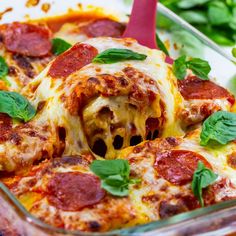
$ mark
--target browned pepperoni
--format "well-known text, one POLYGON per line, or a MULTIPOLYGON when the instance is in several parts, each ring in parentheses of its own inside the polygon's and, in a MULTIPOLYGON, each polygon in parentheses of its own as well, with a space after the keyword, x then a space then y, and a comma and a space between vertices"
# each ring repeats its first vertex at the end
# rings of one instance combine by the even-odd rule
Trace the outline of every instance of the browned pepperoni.
POLYGON ((146 125, 145 123, 146 127, 147 132, 148 131, 152 131, 159 128, 159 119, 157 118, 150 118, 152 117, 148 118, 146 121, 146 125))
POLYGON ((188 100, 189 99, 214 99, 227 98, 230 103, 234 105, 235 100, 234 96, 231 94, 224 88, 208 80, 202 80, 194 76, 191 76, 184 80, 178 80, 178 86, 181 93, 184 98, 188 100))
POLYGON ((6 114, 0 113, 0 135, 1 133, 0 138, 0 142, 5 141, 8 139, 9 132, 12 128, 12 118, 10 117, 6 114))
POLYGON ((15 22, 10 24, 6 25, 6 28, 3 33, 3 41, 6 48, 8 50, 22 55, 35 57, 39 57, 47 55, 50 51, 51 49, 50 34, 49 30, 44 27, 31 24, 15 22))
POLYGON ((182 213, 188 211, 188 210, 184 204, 182 203, 178 203, 174 205, 169 203, 166 201, 161 201, 160 203, 159 210, 159 214, 161 219, 163 219, 182 213))
POLYGON ((167 151, 162 153, 158 153, 156 159, 154 166, 160 176, 175 185, 183 185, 191 181, 195 170, 199 161, 203 162, 206 167, 211 169, 211 166, 205 158, 199 154, 191 151, 185 150, 170 150, 172 151, 167 151))
POLYGON ((121 37, 125 29, 125 25, 112 20, 106 19, 100 19, 95 21, 83 27, 82 30, 88 37, 98 37, 102 36, 113 37, 121 37))
POLYGON ((64 53, 58 56, 52 64, 49 70, 48 75, 49 75, 54 78, 60 78, 60 77, 64 78, 68 76, 74 72, 80 69, 86 65, 92 62, 92 60, 98 53, 97 49, 90 45, 77 43, 70 49, 64 53))
POLYGON ((231 168, 236 169, 236 152, 232 152, 231 154, 227 156, 227 163, 231 168))
POLYGON ((105 191, 101 189, 100 185, 100 181, 97 177, 90 174, 83 173, 77 172, 71 172, 67 173, 56 173, 53 177, 49 182, 47 186, 49 196, 48 197, 48 201, 57 208, 67 211, 77 211, 85 207, 91 206, 98 203, 103 199, 105 195, 105 191))

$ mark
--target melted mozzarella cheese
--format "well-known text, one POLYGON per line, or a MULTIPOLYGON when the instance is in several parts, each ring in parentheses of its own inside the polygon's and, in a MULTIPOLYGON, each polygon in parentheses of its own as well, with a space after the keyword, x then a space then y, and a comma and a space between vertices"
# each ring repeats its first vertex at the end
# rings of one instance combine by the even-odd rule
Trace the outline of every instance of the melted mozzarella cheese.
MULTIPOLYGON (((152 107, 147 107, 144 114, 140 114, 140 112, 127 109, 127 97, 112 97, 106 98, 101 96, 96 98, 87 105, 83 111, 83 123, 81 117, 71 115, 61 99, 62 95, 69 96, 73 91, 81 79, 89 77, 96 77, 99 67, 99 74, 103 74, 116 75, 126 68, 131 66, 152 79, 157 83, 158 90, 154 91, 160 96, 164 103, 165 120, 163 126, 163 137, 170 134, 178 135, 182 133, 177 115, 182 103, 182 98, 176 87, 176 80, 170 69, 165 62, 165 57, 163 53, 157 50, 152 50, 140 45, 135 41, 131 39, 116 39, 101 37, 103 38, 90 39, 84 43, 94 46, 100 52, 110 48, 116 48, 129 49, 147 55, 147 59, 143 61, 130 61, 120 62, 113 64, 90 64, 75 72, 64 80, 51 78, 47 75, 50 65, 31 83, 26 88, 24 94, 30 98, 36 108, 41 101, 47 101, 46 106, 43 111, 35 117, 34 122, 36 126, 46 122, 50 123, 50 125, 64 127, 66 130, 66 148, 63 155, 79 154, 82 150, 89 150, 87 139, 84 133, 84 124, 87 129, 96 121, 96 115, 102 107, 107 106, 114 111, 116 123, 122 122, 127 127, 122 132, 124 135, 124 146, 128 146, 130 137, 127 125, 134 123, 140 135, 145 139, 145 122, 148 117, 160 117, 162 113, 158 99, 155 104, 154 102, 152 107), (30 88, 38 86, 35 93, 31 95, 30 88)), ((115 158, 115 151, 112 145, 113 141, 105 119, 104 124, 100 124, 106 131, 106 137, 101 137, 107 141, 108 151, 106 156, 115 158)), ((144 89, 147 85, 140 82, 139 86, 144 89)), ((96 137, 91 137, 93 143, 96 137)))

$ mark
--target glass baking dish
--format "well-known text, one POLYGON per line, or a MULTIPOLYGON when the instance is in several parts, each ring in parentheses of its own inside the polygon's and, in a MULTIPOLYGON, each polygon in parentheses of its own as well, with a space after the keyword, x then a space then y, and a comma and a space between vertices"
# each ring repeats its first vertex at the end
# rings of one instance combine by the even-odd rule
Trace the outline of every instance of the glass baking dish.
MULTIPOLYGON (((113 231, 105 233, 86 233, 78 231, 69 231, 53 227, 44 223, 30 214, 10 192, 6 186, 0 182, 0 236, 25 236, 68 235, 92 235, 96 236, 109 235, 188 235, 227 235, 236 233, 236 200, 227 201, 208 207, 199 209, 189 212, 180 214, 169 218, 165 220, 161 220, 140 226, 113 231)), ((84 4, 91 4, 95 6, 106 7, 107 10, 99 8, 100 13, 107 16, 111 15, 121 21, 127 21, 127 14, 130 10, 130 6, 123 4, 123 0, 99 0, 99 4, 97 0, 80 0, 61 1, 57 0, 51 1, 45 1, 41 0, 37 6, 27 8, 22 0, 14 0, 14 3, 9 3, 9 1, 3 0, 0 4, 0 13, 12 6, 12 11, 10 11, 2 18, 1 23, 7 22, 53 16, 66 13, 72 9, 78 12, 92 12, 96 7, 88 6, 84 7, 84 4), (43 5, 50 3, 50 10, 47 12, 41 10, 43 5)), ((228 85, 232 82, 232 78, 236 75, 236 66, 228 61, 217 53, 206 47, 204 49, 204 57, 208 60, 212 67, 212 77, 216 77, 217 82, 224 86, 228 85)), ((167 41, 171 41, 171 33, 160 31, 160 37, 167 41)), ((177 52, 172 49, 171 55, 176 55, 177 52)))

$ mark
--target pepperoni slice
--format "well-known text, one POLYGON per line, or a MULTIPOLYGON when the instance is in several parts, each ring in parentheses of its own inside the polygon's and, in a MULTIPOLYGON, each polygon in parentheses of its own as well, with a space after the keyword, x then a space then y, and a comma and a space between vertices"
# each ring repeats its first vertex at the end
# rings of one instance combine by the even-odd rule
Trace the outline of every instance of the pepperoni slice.
POLYGON ((214 99, 227 98, 230 103, 234 105, 235 100, 234 96, 229 93, 226 89, 208 80, 202 80, 194 76, 191 76, 184 80, 178 80, 178 84, 180 92, 185 99, 214 99))
POLYGON ((88 37, 98 37, 102 36, 113 37, 121 37, 125 29, 125 25, 112 20, 106 19, 102 19, 94 21, 93 22, 83 27, 82 30, 88 37))
POLYGON ((6 28, 3 34, 3 42, 7 50, 23 55, 28 56, 35 57, 39 57, 47 55, 50 51, 51 49, 50 34, 49 30, 44 27, 31 24, 22 23, 16 22, 6 25, 6 28))
POLYGON ((57 208, 67 211, 76 211, 80 210, 85 207, 91 206, 98 203, 103 199, 105 195, 105 191, 101 189, 100 184, 100 180, 96 176, 89 174, 77 172, 70 172, 68 173, 56 173, 53 177, 49 182, 47 186, 48 191, 49 195, 48 197, 48 201, 57 208))
POLYGON ((204 157, 197 153, 191 151, 185 150, 170 150, 172 151, 167 151, 163 153, 158 153, 157 156, 154 166, 160 176, 175 185, 183 185, 191 181, 195 170, 196 170, 199 161, 203 162, 206 167, 211 169, 211 165, 209 163, 204 157))
POLYGON ((64 78, 68 76, 74 72, 80 69, 88 64, 92 62, 92 60, 98 53, 97 49, 92 46, 85 44, 77 43, 70 49, 64 53, 60 55, 55 59, 50 68, 48 74, 49 75, 54 78, 60 78, 60 77, 64 78))

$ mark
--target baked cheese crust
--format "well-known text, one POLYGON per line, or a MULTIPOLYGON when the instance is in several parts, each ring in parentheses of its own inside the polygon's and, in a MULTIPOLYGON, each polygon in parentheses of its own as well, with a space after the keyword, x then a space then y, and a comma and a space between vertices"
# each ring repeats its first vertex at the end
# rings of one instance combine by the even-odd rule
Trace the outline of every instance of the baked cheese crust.
POLYGON ((184 81, 178 81, 174 75, 172 65, 166 63, 166 56, 162 51, 150 49, 139 44, 132 38, 120 38, 125 28, 124 24, 107 19, 96 19, 80 22, 64 23, 56 32, 45 24, 15 22, 11 24, 0 26, 0 54, 10 66, 7 78, 10 84, 0 80, 0 90, 16 91, 25 96, 38 112, 31 121, 25 123, 15 120, 0 112, 0 179, 10 190, 30 213, 48 224, 65 229, 93 232, 103 232, 147 223, 201 207, 194 196, 191 187, 194 172, 199 161, 218 175, 216 182, 203 191, 203 198, 206 206, 236 197, 236 147, 234 141, 223 147, 216 146, 208 147, 200 146, 200 124, 213 113, 220 110, 234 111, 235 99, 228 91, 211 81, 204 81, 190 74, 184 81), (102 189, 100 179, 92 173, 89 167, 93 160, 102 158, 109 159, 124 159, 129 161, 132 178, 139 178, 142 182, 130 186, 128 197, 115 197, 102 189), (134 61, 130 60, 109 64, 93 63, 93 57, 110 48, 128 49, 148 56, 144 61, 134 61), (57 57, 52 54, 50 40, 58 37, 72 44, 71 48, 57 57))

